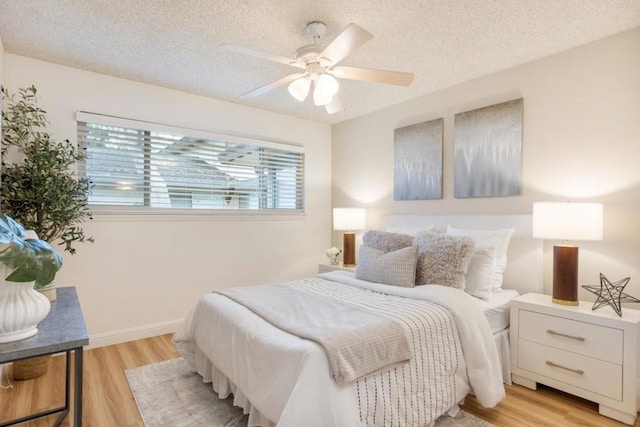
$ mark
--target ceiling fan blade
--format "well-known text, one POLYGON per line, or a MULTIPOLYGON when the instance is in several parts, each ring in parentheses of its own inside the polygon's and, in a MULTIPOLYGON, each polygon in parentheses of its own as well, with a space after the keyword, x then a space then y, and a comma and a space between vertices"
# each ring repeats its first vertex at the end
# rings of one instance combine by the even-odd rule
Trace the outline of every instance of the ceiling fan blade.
POLYGON ((292 66, 300 68, 305 68, 305 65, 296 61, 292 59, 281 56, 271 54, 242 47, 232 45, 228 44, 222 44, 218 46, 218 49, 242 54, 259 58, 281 63, 292 66))
POLYGON ((352 52, 363 45, 370 40, 373 36, 372 34, 355 24, 351 23, 326 47, 320 55, 321 57, 329 59, 332 64, 336 64, 342 60, 352 52))
POLYGON ((277 80, 259 88, 255 89, 240 96, 239 98, 244 99, 248 99, 256 97, 261 95, 280 86, 287 84, 297 79, 306 75, 306 73, 294 73, 277 80))
POLYGON ((326 104, 325 108, 328 114, 333 114, 338 112, 343 111, 344 108, 342 103, 340 99, 337 95, 335 95, 330 103, 326 104))
POLYGON ((331 72, 335 77, 354 80, 358 80, 372 82, 388 84, 404 86, 409 86, 412 82, 415 76, 411 73, 385 70, 370 69, 354 67, 339 66, 332 69, 331 72))

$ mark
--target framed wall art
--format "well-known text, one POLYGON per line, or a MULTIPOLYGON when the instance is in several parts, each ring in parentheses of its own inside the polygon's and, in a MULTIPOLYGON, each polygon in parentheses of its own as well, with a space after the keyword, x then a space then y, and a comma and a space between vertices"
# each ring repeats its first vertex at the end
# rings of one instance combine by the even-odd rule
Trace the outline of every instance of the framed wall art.
POLYGON ((394 130, 394 200, 417 200, 442 199, 442 156, 443 134, 443 118, 433 120, 400 128, 394 130))
POLYGON ((457 198, 513 196, 521 194, 522 142, 523 116, 523 98, 461 113, 455 115, 454 134, 454 195, 457 198))

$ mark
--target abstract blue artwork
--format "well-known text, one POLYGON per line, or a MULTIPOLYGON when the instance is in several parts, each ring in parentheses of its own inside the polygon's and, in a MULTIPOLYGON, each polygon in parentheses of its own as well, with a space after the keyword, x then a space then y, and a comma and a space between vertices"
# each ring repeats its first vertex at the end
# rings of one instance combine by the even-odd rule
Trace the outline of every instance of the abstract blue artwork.
POLYGON ((394 130, 394 200, 417 200, 442 199, 442 156, 443 134, 443 118, 433 120, 400 128, 394 130))
POLYGON ((523 118, 523 98, 487 107, 461 113, 455 115, 454 136, 454 194, 455 198, 513 196, 521 194, 522 142, 523 118))

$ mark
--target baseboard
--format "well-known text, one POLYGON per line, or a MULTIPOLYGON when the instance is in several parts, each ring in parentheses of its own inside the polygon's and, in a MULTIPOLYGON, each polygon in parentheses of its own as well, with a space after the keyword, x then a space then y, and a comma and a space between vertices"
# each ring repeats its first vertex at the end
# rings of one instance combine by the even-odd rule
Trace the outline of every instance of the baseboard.
POLYGON ((184 321, 181 319, 170 321, 137 327, 103 333, 89 336, 89 344, 86 349, 96 348, 141 339, 152 337, 169 333, 175 333, 179 325, 184 321))

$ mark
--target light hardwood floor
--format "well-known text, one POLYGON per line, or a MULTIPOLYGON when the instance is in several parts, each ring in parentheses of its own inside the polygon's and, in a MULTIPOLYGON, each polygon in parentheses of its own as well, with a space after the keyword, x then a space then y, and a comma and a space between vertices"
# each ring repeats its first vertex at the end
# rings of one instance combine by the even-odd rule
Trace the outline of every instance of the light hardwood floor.
MULTIPOLYGON (((83 426, 92 427, 114 427, 143 426, 123 370, 178 357, 180 357, 171 341, 171 334, 157 337, 85 351, 83 426)), ((625 425, 598 414, 596 404, 544 387, 535 392, 516 385, 507 387, 507 397, 496 408, 488 409, 482 408, 473 396, 467 398, 463 409, 484 419, 498 427, 503 426, 621 426, 625 425)), ((54 357, 47 373, 37 379, 14 382, 14 389, 0 390, 0 422, 63 404, 64 374, 64 357, 54 357)), ((51 416, 42 420, 21 424, 22 427, 49 427, 56 416, 51 416)), ((62 425, 71 426, 70 417, 62 425)), ((640 419, 634 426, 640 427, 640 419)))

